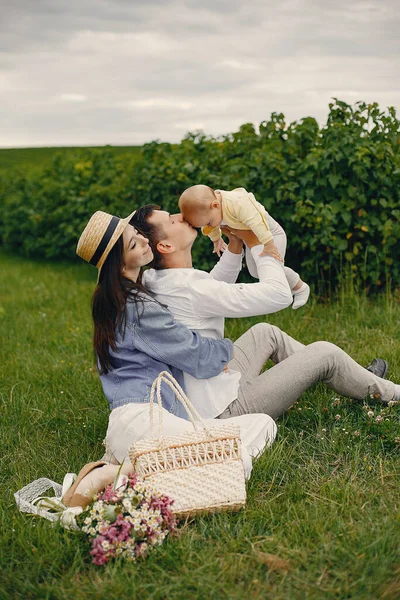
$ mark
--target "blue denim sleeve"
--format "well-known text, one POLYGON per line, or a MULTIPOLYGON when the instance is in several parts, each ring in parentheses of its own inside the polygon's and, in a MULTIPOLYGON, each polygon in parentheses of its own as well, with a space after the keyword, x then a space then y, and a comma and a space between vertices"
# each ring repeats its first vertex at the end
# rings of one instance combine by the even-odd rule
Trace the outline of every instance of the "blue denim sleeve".
POLYGON ((139 311, 139 319, 133 317, 131 312, 128 308, 128 326, 133 336, 133 347, 149 355, 155 359, 177 368, 199 379, 205 379, 218 375, 230 360, 233 352, 233 344, 228 338, 217 340, 202 337, 199 333, 192 331, 182 324, 174 320, 172 314, 164 307, 152 300, 145 300, 143 306, 143 312, 139 311))

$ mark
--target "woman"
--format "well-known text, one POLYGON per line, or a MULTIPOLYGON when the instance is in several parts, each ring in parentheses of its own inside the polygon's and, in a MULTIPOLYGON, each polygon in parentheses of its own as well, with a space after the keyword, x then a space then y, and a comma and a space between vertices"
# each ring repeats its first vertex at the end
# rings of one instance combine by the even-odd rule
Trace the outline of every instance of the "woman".
MULTIPOLYGON (((170 312, 150 295, 140 282, 140 269, 154 259, 147 239, 138 233, 130 223, 134 213, 123 220, 98 210, 90 219, 78 242, 77 255, 98 268, 98 282, 93 296, 92 311, 94 326, 94 348, 103 389, 109 403, 111 411, 106 439, 106 459, 117 464, 104 462, 90 463, 82 469, 76 481, 64 497, 64 504, 71 506, 85 506, 90 502, 94 491, 101 489, 113 480, 119 469, 118 464, 123 463, 122 472, 129 472, 131 466, 126 458, 131 443, 151 434, 148 403, 151 385, 160 372, 169 371, 183 388, 183 371, 199 379, 214 377, 220 373, 232 357, 232 342, 227 339, 216 340, 204 338, 174 320, 170 312)), ((275 422, 267 415, 246 415, 232 420, 241 426, 241 434, 244 450, 243 457, 247 475, 251 470, 251 458, 273 441, 276 433, 275 422)), ((183 408, 178 402, 168 386, 163 389, 163 409, 164 435, 170 435, 193 429, 183 408)))

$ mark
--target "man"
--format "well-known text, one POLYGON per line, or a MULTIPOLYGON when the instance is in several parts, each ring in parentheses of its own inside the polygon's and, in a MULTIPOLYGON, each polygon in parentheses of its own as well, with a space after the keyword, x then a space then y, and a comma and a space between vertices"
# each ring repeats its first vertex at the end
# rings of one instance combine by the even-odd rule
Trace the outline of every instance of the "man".
MULTIPOLYGON (((224 317, 244 317, 273 313, 288 307, 293 301, 281 262, 270 256, 260 256, 262 247, 253 233, 235 230, 235 235, 225 230, 229 240, 228 248, 210 273, 193 269, 191 251, 198 232, 184 221, 180 214, 172 215, 155 207, 147 206, 136 211, 133 224, 148 238, 154 253, 154 268, 144 272, 143 283, 161 303, 166 305, 178 321, 208 337, 222 337, 224 328, 224 317), (257 267, 260 282, 248 284, 235 284, 242 262, 242 239, 247 243, 257 267)), ((274 418, 278 417, 298 399, 304 391, 318 381, 323 381, 340 395, 361 399, 371 395, 385 403, 400 399, 400 386, 377 376, 385 374, 379 363, 366 370, 335 345, 322 341, 305 346, 272 325, 261 323, 252 327, 234 343, 234 356, 227 370, 216 377, 199 381, 185 374, 186 391, 199 412, 205 418, 223 418, 251 413, 265 413, 274 418), (268 358, 276 364, 265 372, 261 373, 268 358)))

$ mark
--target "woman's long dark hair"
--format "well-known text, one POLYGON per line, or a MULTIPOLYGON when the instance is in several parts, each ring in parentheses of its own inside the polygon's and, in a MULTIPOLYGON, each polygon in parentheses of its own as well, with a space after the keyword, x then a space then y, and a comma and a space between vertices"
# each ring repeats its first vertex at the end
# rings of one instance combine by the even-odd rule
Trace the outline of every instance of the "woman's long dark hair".
POLYGON ((105 374, 113 369, 112 359, 110 353, 110 348, 116 352, 116 339, 118 330, 124 336, 126 325, 126 304, 128 299, 134 303, 138 317, 147 293, 141 283, 140 276, 137 283, 123 276, 122 269, 124 264, 123 255, 123 241, 121 235, 109 254, 101 270, 100 279, 95 289, 92 299, 92 314, 94 326, 94 337, 93 335, 95 357, 98 361, 100 374, 105 374))

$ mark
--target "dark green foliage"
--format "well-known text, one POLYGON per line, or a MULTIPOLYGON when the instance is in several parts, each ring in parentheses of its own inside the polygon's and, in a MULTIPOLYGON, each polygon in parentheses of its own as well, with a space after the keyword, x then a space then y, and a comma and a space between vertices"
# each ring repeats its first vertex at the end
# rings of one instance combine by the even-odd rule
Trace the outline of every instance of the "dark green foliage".
MULTIPOLYGON (((243 125, 236 133, 217 139, 200 134, 188 134, 178 145, 154 142, 144 145, 140 156, 116 156, 111 149, 89 150, 56 156, 50 166, 29 176, 17 175, 1 179, 0 237, 4 246, 30 256, 73 257, 79 235, 91 214, 98 208, 125 216, 132 210, 145 203, 155 203, 172 212, 176 211, 179 194, 191 184, 204 183, 216 188, 231 189, 240 185, 253 192, 257 198, 284 227, 288 237, 287 264, 299 271, 303 279, 313 283, 321 291, 326 291, 345 275, 372 289, 399 281, 400 271, 400 210, 399 193, 400 171, 400 127, 393 107, 382 113, 377 104, 358 103, 353 107, 336 99, 331 105, 326 126, 320 128, 315 120, 309 117, 287 125, 282 114, 273 113, 270 120, 261 123, 258 131, 250 124, 243 125)), ((195 266, 208 269, 214 261, 211 242, 199 238, 194 249, 195 266)))

